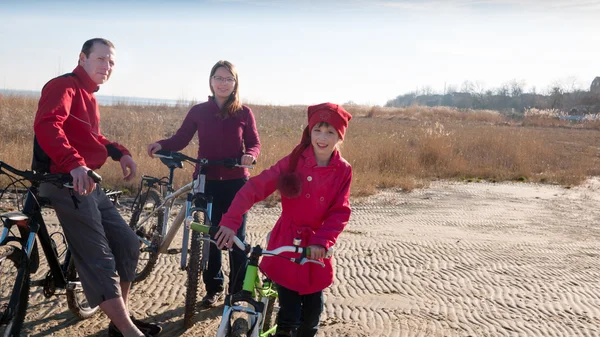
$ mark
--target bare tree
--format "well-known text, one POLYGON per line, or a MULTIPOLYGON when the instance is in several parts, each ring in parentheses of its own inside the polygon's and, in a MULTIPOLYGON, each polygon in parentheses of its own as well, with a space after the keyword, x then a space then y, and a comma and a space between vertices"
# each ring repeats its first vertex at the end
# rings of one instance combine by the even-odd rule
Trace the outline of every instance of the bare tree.
POLYGON ((474 85, 471 81, 467 80, 466 80, 462 83, 461 88, 461 92, 466 93, 473 93, 474 89, 474 85))

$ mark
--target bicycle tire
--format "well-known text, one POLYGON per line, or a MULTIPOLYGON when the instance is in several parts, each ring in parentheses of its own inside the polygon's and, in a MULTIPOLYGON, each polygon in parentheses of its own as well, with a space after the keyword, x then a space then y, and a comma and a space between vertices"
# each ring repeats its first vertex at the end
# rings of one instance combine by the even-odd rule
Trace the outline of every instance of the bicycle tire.
MULTIPOLYGON (((76 289, 78 288, 72 289, 67 288, 66 292, 67 302, 69 309, 74 315, 80 319, 86 319, 91 317, 95 315, 99 310, 99 306, 91 307, 88 303, 82 288, 76 289), (79 296, 83 295, 83 297, 79 296)), ((73 258, 71 258, 68 265, 66 275, 67 281, 70 282, 78 281, 78 275, 76 270, 75 263, 73 258)))
POLYGON ((190 256, 187 268, 187 285, 185 302, 184 323, 185 329, 188 329, 194 325, 194 318, 196 310, 197 299, 200 270, 201 237, 200 233, 196 231, 192 231, 191 235, 190 256))
MULTIPOLYGON (((10 320, 7 324, 4 331, 3 336, 6 337, 20 336, 20 332, 24 321, 29 299, 30 287, 30 277, 29 266, 26 255, 22 250, 14 246, 8 245, 0 246, 0 262, 3 267, 6 262, 10 266, 14 266, 17 270, 14 286, 10 288, 10 294, 20 288, 20 292, 18 297, 18 301, 15 308, 15 312, 10 320)), ((2 317, 5 317, 5 311, 8 307, 8 303, 1 303, 2 309, 2 317)), ((10 299, 10 295, 7 300, 2 293, 2 302, 10 299)), ((4 275, 4 267, 2 272, 4 275)), ((4 276, 2 282, 4 282, 4 276)))
POLYGON ((277 297, 268 297, 268 302, 266 307, 263 321, 264 321, 263 327, 262 329, 263 331, 267 331, 276 325, 277 314, 275 311, 275 305, 277 301, 277 297))
POLYGON ((151 242, 150 248, 140 241, 140 256, 138 260, 134 282, 140 282, 148 277, 156 265, 159 255, 160 236, 162 232, 164 217, 164 211, 160 210, 156 212, 156 220, 150 219, 141 226, 138 227, 137 224, 148 203, 153 203, 152 211, 163 202, 159 192, 151 188, 147 193, 141 193, 140 197, 134 208, 129 225, 136 233, 136 235, 141 236, 151 242))
POLYGON ((246 337, 250 335, 248 335, 249 329, 249 324, 247 320, 244 318, 240 317, 236 319, 235 319, 232 325, 232 327, 230 333, 226 336, 229 337, 246 337))

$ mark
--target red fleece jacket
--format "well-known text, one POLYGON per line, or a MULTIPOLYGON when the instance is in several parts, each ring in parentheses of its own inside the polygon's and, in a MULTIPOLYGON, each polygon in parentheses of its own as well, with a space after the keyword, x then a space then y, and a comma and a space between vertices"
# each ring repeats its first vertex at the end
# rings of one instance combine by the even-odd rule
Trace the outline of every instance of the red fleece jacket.
POLYGON ((51 159, 50 173, 69 173, 73 169, 80 166, 86 166, 94 170, 99 169, 105 162, 109 154, 115 160, 119 160, 122 155, 131 155, 128 150, 120 144, 111 142, 100 133, 100 118, 97 101, 93 93, 98 90, 98 86, 81 66, 77 66, 73 72, 73 76, 61 76, 50 81, 43 88, 34 123, 34 132, 39 145, 51 159))

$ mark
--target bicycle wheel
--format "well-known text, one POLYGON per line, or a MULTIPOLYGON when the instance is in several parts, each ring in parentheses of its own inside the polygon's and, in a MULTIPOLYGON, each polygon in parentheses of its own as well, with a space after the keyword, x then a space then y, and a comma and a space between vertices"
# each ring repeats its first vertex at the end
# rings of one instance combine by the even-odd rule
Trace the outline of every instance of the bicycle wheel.
POLYGON ((98 312, 99 306, 92 307, 90 306, 84 293, 78 276, 73 258, 71 258, 67 268, 66 277, 68 282, 74 282, 78 283, 74 287, 68 286, 66 291, 67 303, 70 310, 75 316, 81 319, 86 319, 92 317, 98 312))
POLYGON ((249 330, 249 326, 248 321, 244 318, 240 317, 236 319, 235 319, 232 326, 231 330, 229 334, 227 334, 227 337, 245 337, 249 336, 248 334, 249 330))
POLYGON ((26 256, 21 249, 10 245, 0 246, 0 308, 2 320, 2 324, 7 324, 2 334, 4 337, 15 336, 20 336, 20 331, 22 327, 27 309, 30 289, 30 274, 26 256), (18 296, 12 296, 15 292, 19 292, 18 296))
POLYGON ((277 307, 278 301, 277 297, 269 297, 269 298, 265 311, 264 318, 263 331, 267 331, 273 327, 276 326, 277 314, 279 308, 277 307))
MULTIPOLYGON (((184 326, 186 330, 194 325, 194 317, 196 310, 198 287, 200 271, 200 257, 202 241, 201 240, 201 233, 192 230, 191 233, 190 256, 187 268, 187 284, 184 317, 184 326)), ((194 213, 194 221, 198 221, 198 213, 194 213)))
POLYGON ((148 219, 145 223, 138 225, 139 220, 143 219, 149 214, 162 204, 162 199, 158 191, 151 189, 146 193, 142 193, 134 208, 130 222, 130 226, 138 236, 150 242, 150 245, 140 241, 140 254, 136 270, 134 282, 138 282, 143 280, 149 276, 157 262, 159 254, 158 251, 160 243, 160 237, 163 225, 164 213, 162 209, 157 211, 154 216, 148 219))

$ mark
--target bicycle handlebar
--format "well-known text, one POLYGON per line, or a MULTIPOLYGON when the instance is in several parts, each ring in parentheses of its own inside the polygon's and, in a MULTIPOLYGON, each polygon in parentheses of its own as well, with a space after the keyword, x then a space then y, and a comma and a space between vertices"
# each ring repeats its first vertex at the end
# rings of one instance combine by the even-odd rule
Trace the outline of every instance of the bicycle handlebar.
MULTIPOLYGON (((209 160, 205 158, 201 158, 199 159, 190 157, 186 155, 179 152, 171 151, 162 149, 155 152, 152 156, 159 158, 172 159, 178 161, 186 161, 202 165, 223 165, 228 168, 239 167, 253 168, 252 165, 240 165, 240 159, 232 158, 227 158, 219 160, 209 160)), ((257 163, 254 160, 253 165, 257 163)))
MULTIPOLYGON (((262 250, 262 255, 266 255, 277 256, 285 252, 298 253, 303 256, 300 258, 289 258, 291 261, 302 265, 306 263, 313 263, 318 264, 324 267, 324 263, 320 261, 307 258, 305 256, 310 254, 310 247, 288 246, 283 246, 272 250, 262 250)), ((211 238, 218 232, 219 228, 218 226, 209 226, 195 222, 187 219, 191 229, 202 233, 209 234, 211 238)), ((234 236, 234 244, 247 255, 252 249, 250 245, 242 241, 237 237, 234 236)), ((326 252, 325 258, 330 258, 333 254, 333 249, 331 248, 326 252)), ((216 241, 212 239, 203 239, 213 243, 217 245, 216 241)))
MULTIPOLYGON (((26 171, 19 170, 9 165, 4 162, 0 161, 0 174, 5 173, 1 170, 4 169, 29 181, 33 183, 34 182, 40 183, 47 182, 53 183, 68 184, 72 183, 72 177, 70 174, 58 173, 51 174, 37 173, 30 171, 26 170, 26 171)), ((102 177, 92 170, 87 171, 87 173, 96 183, 100 183, 102 181, 102 177)))

